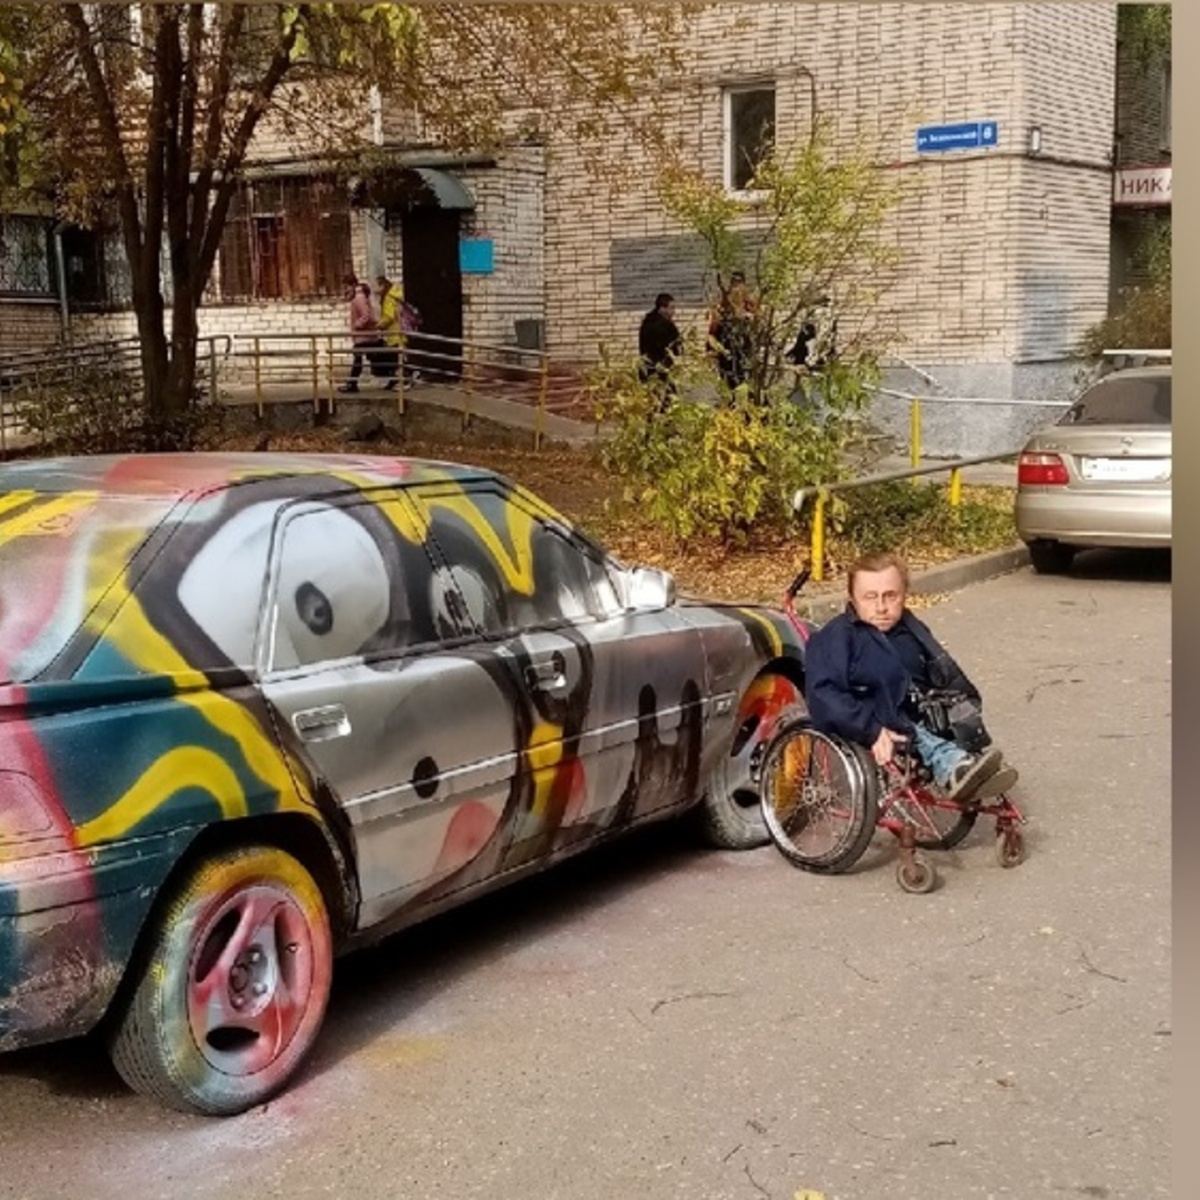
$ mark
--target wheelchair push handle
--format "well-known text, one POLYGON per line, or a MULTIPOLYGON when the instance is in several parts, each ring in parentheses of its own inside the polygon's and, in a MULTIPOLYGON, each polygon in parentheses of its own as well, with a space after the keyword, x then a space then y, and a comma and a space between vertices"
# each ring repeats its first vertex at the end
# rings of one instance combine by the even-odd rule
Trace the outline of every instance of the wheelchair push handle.
POLYGON ((799 593, 803 588, 811 576, 811 568, 805 567, 793 579, 786 592, 786 596, 789 601, 794 600, 799 593))

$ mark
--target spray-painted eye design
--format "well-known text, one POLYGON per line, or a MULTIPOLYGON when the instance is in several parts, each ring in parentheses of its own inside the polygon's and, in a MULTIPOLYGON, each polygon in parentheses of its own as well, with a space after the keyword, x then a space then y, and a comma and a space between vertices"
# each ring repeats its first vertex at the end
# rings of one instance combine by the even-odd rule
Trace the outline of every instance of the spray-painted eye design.
POLYGON ((306 581, 298 586, 295 593, 295 605, 299 617, 311 632, 319 636, 327 635, 333 629, 333 609, 326 595, 316 585, 306 581))

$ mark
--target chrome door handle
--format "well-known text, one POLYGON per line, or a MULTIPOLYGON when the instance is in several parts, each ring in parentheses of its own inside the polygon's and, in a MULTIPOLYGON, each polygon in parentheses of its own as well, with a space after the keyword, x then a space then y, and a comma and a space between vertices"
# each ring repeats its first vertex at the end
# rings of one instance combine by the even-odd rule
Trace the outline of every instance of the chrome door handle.
POLYGON ((531 664, 525 668, 525 677, 527 684, 532 690, 551 691, 560 690, 566 687, 565 661, 561 653, 556 652, 548 658, 531 664))
POLYGON ((312 742, 347 736, 351 731, 351 724, 346 711, 342 705, 330 705, 310 709, 297 711, 292 718, 293 727, 302 740, 312 742))

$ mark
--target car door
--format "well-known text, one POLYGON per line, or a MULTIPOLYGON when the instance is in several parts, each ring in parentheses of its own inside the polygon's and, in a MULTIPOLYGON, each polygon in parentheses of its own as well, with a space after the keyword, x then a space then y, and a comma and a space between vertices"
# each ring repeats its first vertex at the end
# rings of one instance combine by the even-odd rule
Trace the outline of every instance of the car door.
POLYGON ((493 480, 463 485, 430 485, 413 493, 476 630, 490 646, 523 703, 518 739, 523 766, 522 800, 505 863, 514 866, 657 810, 693 798, 698 787, 707 685, 701 635, 670 605, 633 609, 625 605, 618 569, 603 553, 528 494, 493 480))
POLYGON ((278 714, 286 743, 330 790, 345 814, 360 879, 362 927, 389 918, 407 904, 475 879, 512 803, 517 762, 512 698, 471 645, 479 640, 464 620, 465 606, 444 571, 439 571, 401 488, 336 503, 299 502, 282 511, 274 536, 259 649, 262 690, 278 714))

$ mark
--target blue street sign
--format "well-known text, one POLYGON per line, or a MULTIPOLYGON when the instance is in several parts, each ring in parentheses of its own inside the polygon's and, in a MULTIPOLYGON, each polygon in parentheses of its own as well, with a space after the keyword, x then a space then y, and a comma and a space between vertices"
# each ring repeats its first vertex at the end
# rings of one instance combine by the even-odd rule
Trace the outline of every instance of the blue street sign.
POLYGON ((919 127, 916 132, 916 149, 918 153, 942 152, 959 149, 973 149, 998 145, 998 122, 988 120, 945 125, 919 127))

